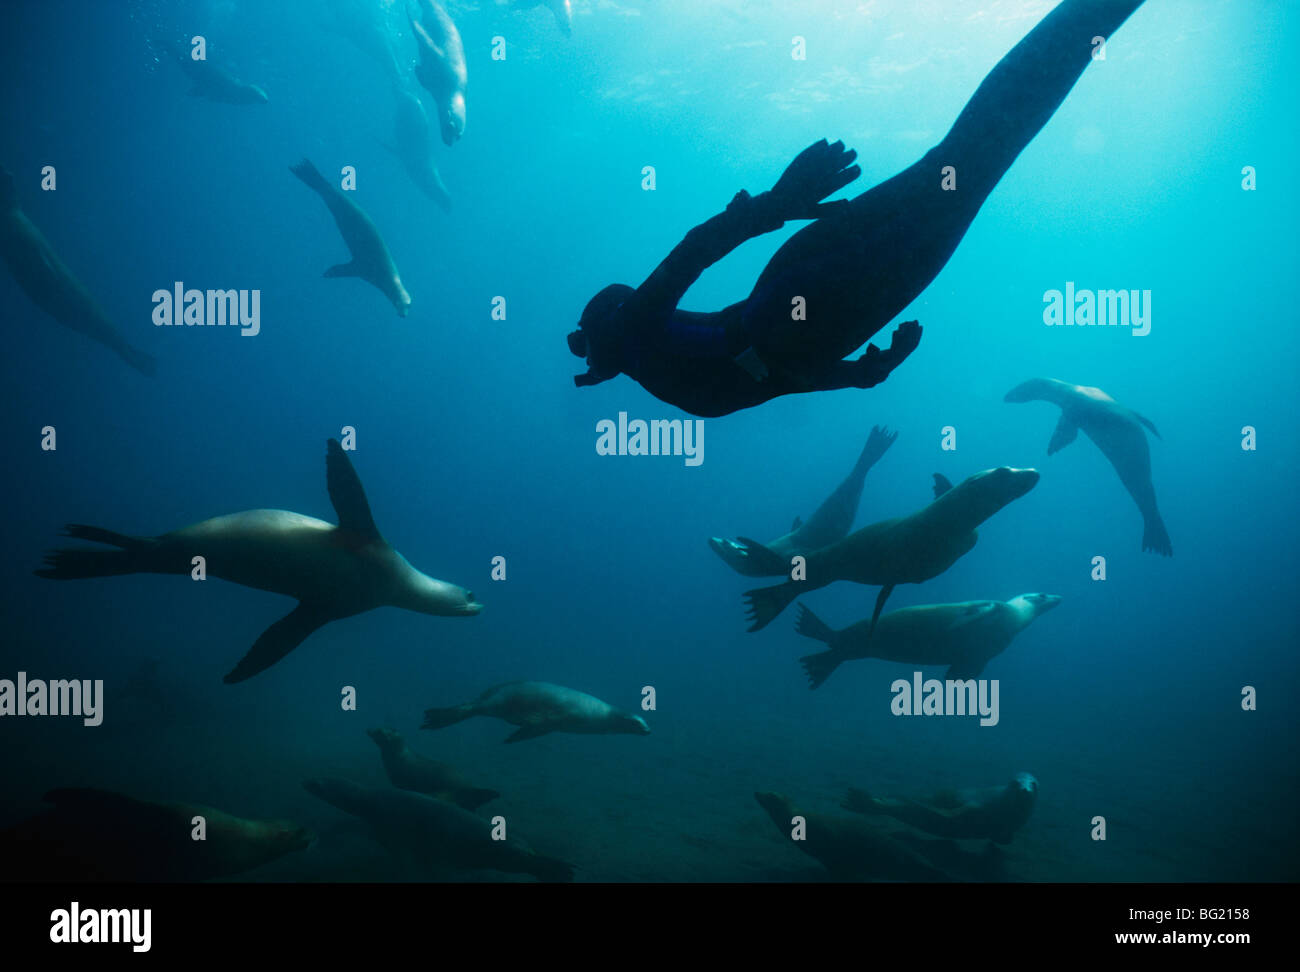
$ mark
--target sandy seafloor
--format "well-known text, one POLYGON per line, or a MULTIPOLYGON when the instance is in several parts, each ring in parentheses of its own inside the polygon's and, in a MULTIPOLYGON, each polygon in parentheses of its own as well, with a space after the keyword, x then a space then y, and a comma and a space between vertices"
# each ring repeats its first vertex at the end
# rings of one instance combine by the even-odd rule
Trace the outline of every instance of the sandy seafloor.
MULTIPOLYGON (((376 787, 388 787, 377 749, 362 730, 371 724, 394 724, 415 752, 455 764, 475 785, 495 787, 504 795, 480 808, 480 816, 505 815, 512 836, 522 836, 534 849, 575 863, 577 882, 826 882, 830 875, 781 835, 753 799, 754 790, 783 791, 803 810, 835 814, 846 787, 859 786, 881 795, 922 795, 951 786, 998 784, 1021 768, 1036 772, 1041 791, 1033 816, 1002 853, 996 870, 967 872, 987 879, 1032 882, 1295 881, 1296 841, 1294 807, 1285 805, 1285 788, 1242 760, 1233 741, 1217 738, 1203 722, 1183 724, 1176 739, 1147 735, 1139 746, 1123 731, 1084 750, 1071 744, 1079 732, 1073 715, 1016 736, 952 719, 874 719, 880 736, 829 730, 810 735, 808 726, 755 705, 754 720, 744 723, 693 709, 677 718, 648 713, 655 730, 650 737, 552 735, 512 746, 501 743, 512 727, 481 717, 434 733, 418 730, 421 706, 460 700, 411 683, 401 693, 414 701, 409 718, 368 718, 361 711, 325 720, 330 731, 268 732, 249 751, 230 746, 229 736, 258 728, 257 705, 203 702, 204 693, 176 687, 175 715, 155 724, 152 715, 127 716, 98 734, 50 728, 8 754, 18 760, 11 803, 34 811, 44 788, 65 782, 120 790, 142 798, 204 803, 247 817, 287 817, 309 826, 321 837, 314 846, 230 880, 307 882, 532 880, 491 871, 422 873, 387 853, 352 819, 315 800, 299 787, 304 778, 333 775, 376 787), (1089 838, 1091 816, 1106 815, 1109 836, 1104 843, 1089 838)), ((870 666, 892 673, 894 666, 855 662, 857 682, 870 666)), ((977 856, 986 842, 962 841, 959 847, 977 856)), ((875 817, 886 830, 908 834, 908 827, 875 817)))

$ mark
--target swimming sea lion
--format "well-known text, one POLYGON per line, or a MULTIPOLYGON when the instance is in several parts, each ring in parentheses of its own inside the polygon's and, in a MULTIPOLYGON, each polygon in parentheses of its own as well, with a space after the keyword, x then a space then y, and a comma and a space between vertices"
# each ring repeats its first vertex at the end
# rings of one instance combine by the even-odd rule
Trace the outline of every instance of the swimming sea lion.
POLYGON ((393 142, 385 145, 399 160, 416 186, 448 213, 451 208, 451 196, 443 183, 433 157, 430 128, 425 109, 419 98, 411 92, 395 87, 397 106, 393 142))
POLYGON ((835 632, 802 603, 796 630, 799 634, 825 642, 831 649, 800 658, 813 690, 822 684, 841 662, 861 658, 875 658, 912 665, 948 665, 945 679, 969 679, 978 677, 989 660, 1004 651, 1014 637, 1038 617, 1058 604, 1061 596, 1029 592, 1004 602, 989 600, 910 607, 881 616, 872 634, 870 620, 861 621, 835 632))
POLYGON ((369 729, 366 734, 378 745, 389 781, 396 787, 425 794, 457 805, 467 810, 474 810, 483 804, 499 797, 500 793, 494 790, 470 786, 452 766, 416 754, 409 749, 401 735, 394 729, 369 729))
POLYGON ((439 108, 438 120, 443 141, 450 147, 463 135, 466 119, 465 93, 467 82, 467 70, 462 40, 452 19, 436 0, 418 0, 423 18, 419 22, 408 12, 408 18, 415 38, 420 60, 415 69, 416 78, 430 92, 439 108))
POLYGON ((763 546, 785 560, 780 570, 764 571, 755 564, 746 545, 732 540, 715 537, 709 540, 710 547, 738 573, 748 576, 768 576, 788 573, 790 557, 824 548, 842 539, 849 531, 857 512, 866 474, 897 438, 897 432, 891 433, 879 426, 874 426, 853 470, 805 523, 797 516, 789 533, 763 546))
POLYGON ((320 196, 329 209, 352 256, 351 262, 330 267, 324 272, 325 277, 357 277, 371 284, 387 296, 401 317, 406 317, 412 301, 404 287, 390 252, 374 224, 363 210, 327 181, 309 160, 305 159, 290 167, 291 171, 320 196))
POLYGON ((931 834, 952 839, 988 839, 997 844, 1006 844, 1029 817, 1036 802, 1039 782, 1030 773, 1017 773, 1007 786, 942 792, 925 801, 890 798, 874 798, 862 790, 850 789, 842 807, 860 814, 884 814, 931 834))
POLYGON ((643 718, 612 707, 607 703, 583 692, 546 682, 516 681, 492 687, 482 693, 475 701, 451 707, 426 709, 423 729, 439 729, 475 716, 491 716, 521 727, 504 740, 509 744, 555 732, 590 734, 649 734, 650 730, 643 718))
POLYGON ((566 882, 573 880, 573 865, 532 851, 520 839, 493 840, 492 824, 457 806, 428 796, 397 789, 371 789, 338 779, 307 780, 303 785, 309 793, 368 824, 375 839, 399 859, 412 860, 426 869, 488 869, 511 873, 529 873, 541 881, 566 882))
POLYGON ((514 7, 521 10, 530 9, 540 6, 546 6, 553 13, 558 27, 566 37, 570 37, 572 33, 572 15, 571 0, 514 0, 514 7))
POLYGON ((760 806, 765 810, 780 833, 801 851, 822 863, 835 879, 842 880, 857 878, 900 881, 950 881, 951 877, 918 854, 877 828, 850 817, 840 817, 806 812, 799 809, 784 795, 772 792, 756 792, 755 797, 760 806), (791 839, 794 816, 803 816, 806 830, 803 840, 791 839))
POLYGON ((244 819, 213 808, 187 803, 155 803, 89 787, 50 790, 43 799, 54 806, 0 834, 0 849, 8 880, 34 881, 193 882, 239 874, 306 847, 312 840, 310 832, 289 821, 244 819), (195 815, 206 820, 206 840, 193 840, 195 815))
POLYGON ((1038 378, 1025 382, 1008 392, 1004 400, 1008 402, 1039 400, 1051 402, 1062 409, 1061 417, 1048 446, 1048 454, 1052 455, 1072 442, 1081 428, 1108 459, 1145 519, 1142 550, 1172 556, 1172 546, 1158 509, 1151 479, 1149 448, 1142 425, 1159 438, 1159 433, 1149 419, 1121 405, 1099 388, 1074 385, 1059 380, 1038 378))
POLYGON ((41 577, 64 580, 138 573, 190 574, 194 556, 205 557, 207 574, 250 587, 296 597, 300 603, 292 612, 268 628, 234 669, 223 678, 226 683, 240 682, 272 666, 323 624, 389 605, 436 616, 473 616, 483 610, 470 591, 416 571, 377 531, 360 479, 337 440, 327 442, 327 486, 339 525, 283 510, 255 510, 213 518, 157 537, 133 537, 91 526, 67 525, 66 536, 116 546, 120 550, 59 549, 47 554, 45 568, 34 572, 41 577))
MULTIPOLYGON (((893 587, 900 583, 920 583, 944 572, 978 542, 976 527, 1003 507, 1028 492, 1040 479, 1036 470, 1002 467, 977 473, 953 488, 936 473, 935 501, 910 516, 882 521, 858 530, 842 540, 806 556, 806 579, 745 592, 752 631, 760 630, 773 620, 802 592, 823 587, 840 579, 868 585, 881 585, 871 623, 875 623, 893 587)), ((791 563, 754 540, 740 537, 764 573, 789 573, 791 563)))
POLYGON ((260 104, 269 102, 267 94, 261 87, 238 79, 219 66, 205 59, 195 61, 186 49, 178 53, 180 65, 193 84, 189 95, 229 104, 260 104))
POLYGON ((40 231, 23 212, 18 201, 15 180, 12 173, 0 165, 0 253, 20 288, 40 308, 60 323, 93 339, 108 347, 135 369, 148 376, 154 375, 155 362, 152 356, 135 348, 123 338, 102 308, 66 266, 40 231))

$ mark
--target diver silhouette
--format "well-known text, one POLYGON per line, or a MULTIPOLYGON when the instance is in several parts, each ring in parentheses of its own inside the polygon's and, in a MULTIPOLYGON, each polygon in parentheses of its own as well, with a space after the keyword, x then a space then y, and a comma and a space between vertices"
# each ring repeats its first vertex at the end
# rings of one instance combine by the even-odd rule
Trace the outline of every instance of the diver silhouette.
POLYGON ((723 212, 691 230, 640 287, 612 284, 592 298, 567 342, 572 353, 587 360, 588 372, 573 379, 580 388, 627 374, 658 398, 698 416, 717 417, 787 394, 873 386, 884 380, 918 345, 922 329, 915 320, 899 324, 884 352, 872 345, 856 360, 842 360, 883 328, 930 284, 945 265, 993 187, 1064 100, 1093 57, 1097 38, 1107 39, 1144 0, 1063 0, 992 69, 943 140, 909 168, 850 200, 821 202, 860 175, 853 150, 821 140, 797 155, 772 190, 753 196, 741 190, 723 212), (679 310, 678 302, 703 271, 745 241, 802 218, 815 220, 790 237, 774 254, 746 299, 711 314, 679 310), (945 173, 955 179, 956 189, 943 189, 945 173), (801 297, 805 320, 791 313, 801 297))

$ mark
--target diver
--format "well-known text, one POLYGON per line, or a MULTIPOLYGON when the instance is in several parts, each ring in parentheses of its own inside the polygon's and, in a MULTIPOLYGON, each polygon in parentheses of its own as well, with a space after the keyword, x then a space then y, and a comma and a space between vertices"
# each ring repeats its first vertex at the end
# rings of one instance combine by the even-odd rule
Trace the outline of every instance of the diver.
POLYGON ((823 139, 798 154, 771 190, 752 196, 741 190, 722 213, 691 230, 640 287, 612 284, 592 298, 567 342, 572 353, 587 360, 588 371, 573 380, 580 388, 627 374, 658 398, 698 416, 717 417, 788 394, 874 386, 884 380, 918 346, 922 329, 915 320, 899 324, 884 352, 872 344, 856 360, 844 360, 919 296, 945 266, 985 199, 1022 150, 1058 108, 1093 57, 1097 38, 1107 39, 1144 0, 1063 0, 995 66, 973 95, 944 139, 911 167, 852 199, 822 202, 861 175, 852 150, 823 139), (791 236, 773 255, 747 299, 713 313, 683 311, 676 305, 703 271, 745 241, 805 218, 815 220, 791 236))

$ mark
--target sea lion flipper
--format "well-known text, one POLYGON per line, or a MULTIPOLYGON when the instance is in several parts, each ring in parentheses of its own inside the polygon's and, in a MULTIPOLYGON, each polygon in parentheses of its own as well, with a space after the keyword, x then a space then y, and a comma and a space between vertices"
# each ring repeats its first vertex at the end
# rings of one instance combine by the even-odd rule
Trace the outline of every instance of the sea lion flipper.
POLYGON ((891 594, 895 586, 894 584, 889 584, 882 587, 877 597, 871 621, 871 627, 868 633, 868 638, 874 633, 874 629, 878 620, 884 605, 891 594))
POLYGON ((1077 436, 1080 427, 1069 417, 1067 413, 1063 412, 1050 441, 1047 449, 1048 455, 1054 454, 1073 442, 1077 436))
POLYGON ((323 276, 328 278, 356 277, 360 278, 364 276, 356 260, 347 263, 335 265, 328 268, 324 271, 323 276))
POLYGON ((264 631, 249 651, 223 680, 227 684, 243 681, 269 668, 293 650, 308 636, 331 619, 331 615, 317 605, 303 602, 287 615, 264 631))
POLYGON ((978 678, 987 663, 987 659, 982 659, 975 661, 967 661, 954 664, 949 667, 945 675, 945 680, 965 680, 978 678))
POLYGON ((552 731, 552 726, 547 723, 536 723, 521 727, 504 740, 505 743, 514 743, 541 736, 546 734, 552 731))
POLYGON ((949 632, 968 626, 979 621, 987 619, 998 614, 1002 602, 990 601, 968 603, 958 616, 954 618, 948 628, 949 632))
POLYGON ((1143 425, 1153 434, 1158 438, 1162 438, 1152 422, 1144 416, 1132 410, 1129 410, 1132 417, 1143 425))
POLYGON ((366 537, 377 538, 379 533, 375 525, 361 481, 345 452, 336 439, 329 439, 327 445, 327 488, 338 519, 340 529, 351 531, 366 537))

